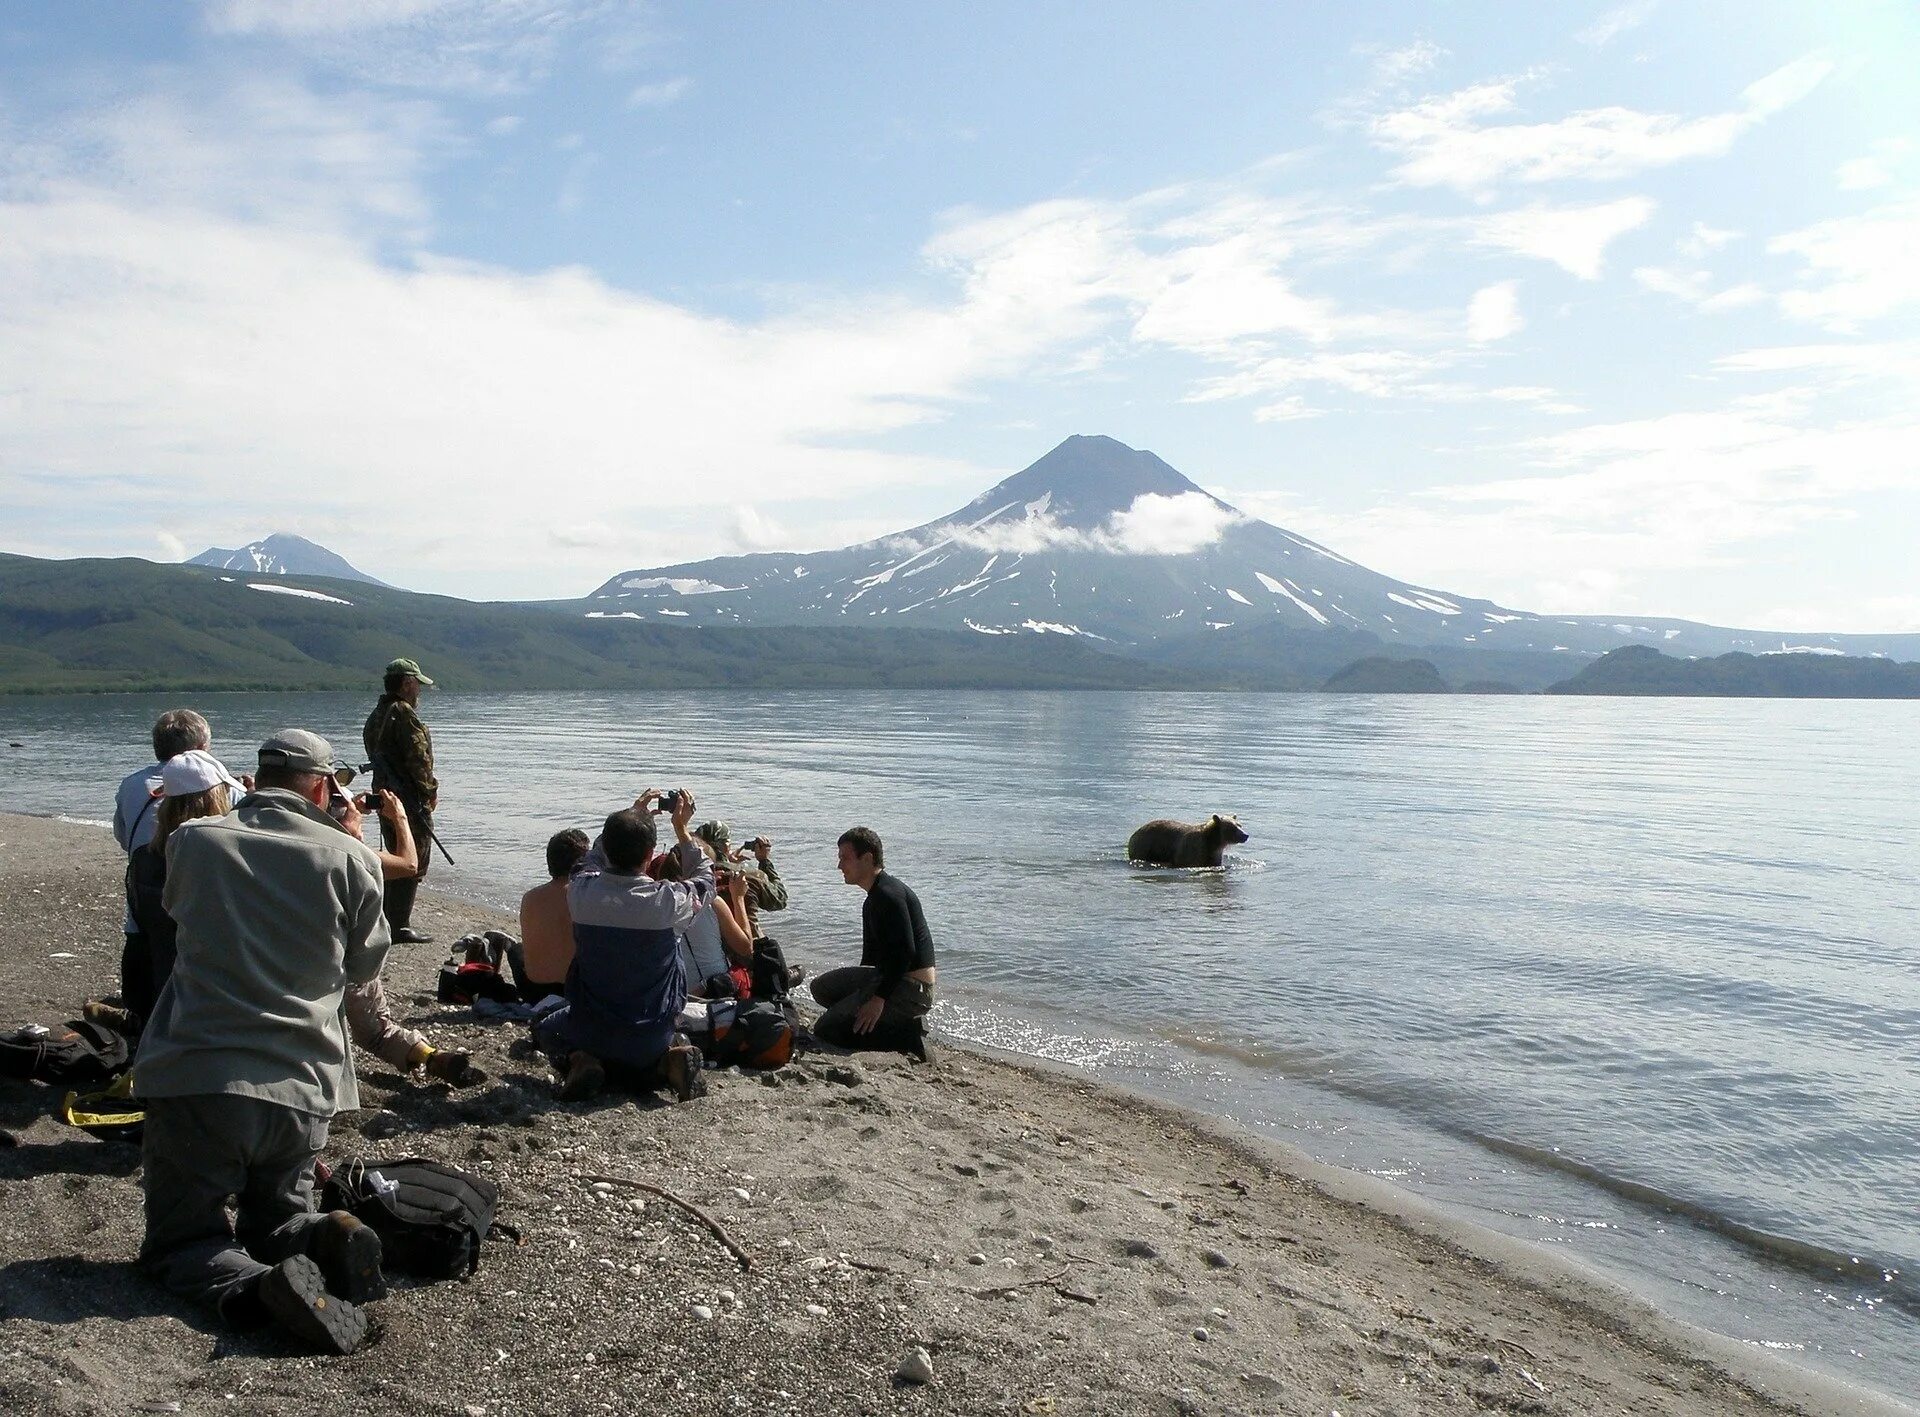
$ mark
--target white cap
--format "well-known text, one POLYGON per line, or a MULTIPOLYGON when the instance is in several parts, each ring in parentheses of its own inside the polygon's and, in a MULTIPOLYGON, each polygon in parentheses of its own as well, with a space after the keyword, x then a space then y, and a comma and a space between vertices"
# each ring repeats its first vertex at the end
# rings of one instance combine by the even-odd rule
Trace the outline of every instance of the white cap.
POLYGON ((162 797, 179 797, 204 791, 224 783, 235 793, 244 791, 242 785, 235 781, 218 759, 205 750, 195 749, 183 752, 168 760, 162 767, 160 777, 162 797))

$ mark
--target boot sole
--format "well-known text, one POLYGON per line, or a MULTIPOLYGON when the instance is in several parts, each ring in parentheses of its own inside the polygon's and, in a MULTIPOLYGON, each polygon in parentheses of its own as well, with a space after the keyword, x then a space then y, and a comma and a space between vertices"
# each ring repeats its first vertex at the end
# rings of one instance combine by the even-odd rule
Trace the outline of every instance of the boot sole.
POLYGON ((332 1257, 335 1263, 321 1266, 326 1286, 335 1295, 357 1306, 386 1298, 389 1291, 382 1269, 383 1245, 378 1233, 361 1222, 346 1233, 332 1257))
POLYGON ((571 1068, 559 1091, 559 1099, 565 1101, 582 1101, 595 1096, 604 1089, 606 1079, 604 1068, 594 1067, 577 1071, 571 1068))
POLYGON ((667 1080, 679 1101, 686 1102, 707 1094, 706 1081, 702 1070, 704 1058, 698 1047, 687 1045, 674 1047, 669 1052, 666 1070, 667 1080))
POLYGON ((259 1297, 272 1319, 285 1331, 313 1347, 343 1356, 354 1353, 366 1338, 367 1318, 354 1304, 330 1293, 318 1264, 306 1256, 295 1256, 274 1267, 260 1280, 259 1297))

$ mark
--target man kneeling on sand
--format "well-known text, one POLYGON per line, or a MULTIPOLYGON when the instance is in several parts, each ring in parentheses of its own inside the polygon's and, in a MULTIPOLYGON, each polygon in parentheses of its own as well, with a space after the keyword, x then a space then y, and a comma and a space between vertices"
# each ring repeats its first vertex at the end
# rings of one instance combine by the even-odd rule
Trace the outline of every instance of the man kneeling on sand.
POLYGON ((688 995, 677 935, 715 898, 712 865, 687 832, 695 807, 693 795, 684 789, 675 793, 644 792, 630 808, 609 815, 599 838, 573 872, 567 893, 575 947, 563 1004, 535 1013, 533 1037, 565 1078, 559 1095, 567 1101, 591 1097, 610 1081, 639 1089, 667 1085, 684 1101, 704 1091, 701 1051, 674 1028, 688 995), (681 880, 656 880, 646 873, 657 840, 652 814, 657 805, 670 809, 681 880))
POLYGON ((845 1048, 903 1051, 926 1063, 930 1058, 923 1021, 932 1004, 936 977, 934 945, 916 893, 884 869, 884 845, 872 829, 856 825, 838 838, 838 863, 844 880, 868 893, 862 910, 863 946, 861 964, 829 970, 813 980, 812 993, 825 1010, 812 1025, 813 1035, 822 1042, 845 1048))
POLYGON ((390 944, 376 853, 338 829, 325 810, 338 764, 327 741, 307 731, 283 730, 261 745, 255 789, 230 814, 182 823, 168 838, 164 908, 177 925, 177 962, 143 1035, 136 1085, 146 1111, 143 1146, 146 1225, 138 1263, 176 1293, 212 1303, 236 1327, 273 1321, 315 1348, 349 1354, 365 1339, 366 1318, 357 1305, 384 1296, 379 1236, 346 1212, 314 1212, 314 1168, 334 1112, 360 1105, 342 1015, 346 988, 377 977, 390 944))

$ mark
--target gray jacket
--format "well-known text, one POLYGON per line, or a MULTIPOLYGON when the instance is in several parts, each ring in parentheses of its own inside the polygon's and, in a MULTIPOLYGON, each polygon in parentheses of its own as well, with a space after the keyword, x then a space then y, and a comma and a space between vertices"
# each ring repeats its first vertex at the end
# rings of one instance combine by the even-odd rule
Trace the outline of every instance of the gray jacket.
POLYGON ((142 1097, 237 1093, 323 1117, 360 1105, 342 1009, 344 988, 376 978, 391 942, 382 907, 381 871, 375 853, 294 792, 269 789, 250 793, 228 816, 185 823, 168 838, 164 907, 178 925, 178 961, 143 1034, 135 1070, 135 1091, 142 1097))

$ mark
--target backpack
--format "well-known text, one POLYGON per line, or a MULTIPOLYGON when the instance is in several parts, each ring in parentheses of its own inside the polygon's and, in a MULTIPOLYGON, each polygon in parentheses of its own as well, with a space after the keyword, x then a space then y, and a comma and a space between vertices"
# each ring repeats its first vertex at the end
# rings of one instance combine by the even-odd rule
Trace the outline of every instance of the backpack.
POLYGON ((751 970, 751 998, 777 1002, 784 1001, 789 995, 789 966, 779 941, 770 937, 762 937, 754 940, 751 970))
POLYGON ((793 1024, 778 1005, 762 1001, 743 1001, 733 1010, 730 1022, 716 1017, 706 1056, 720 1066, 735 1064, 760 1069, 774 1069, 784 1066, 792 1058, 795 1036, 793 1024))
POLYGON ((131 1056, 127 1037, 104 1025, 77 1019, 53 1030, 36 1024, 18 1028, 0 1036, 0 1074, 54 1084, 103 1084, 126 1072, 131 1056))
POLYGON ((466 1278, 478 1270, 483 1242, 496 1227, 517 1240, 517 1234, 494 1220, 499 1190, 490 1180, 432 1160, 411 1157, 371 1163, 356 1161, 344 1163, 324 1181, 320 1209, 345 1209, 381 1235, 384 1266, 422 1278, 466 1278))
POLYGON ((521 1002, 519 992, 512 982, 501 975, 497 964, 484 959, 470 959, 463 961, 454 956, 440 966, 436 993, 439 1002, 460 1005, 470 1005, 478 1000, 489 999, 505 1003, 521 1002))

